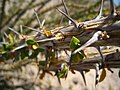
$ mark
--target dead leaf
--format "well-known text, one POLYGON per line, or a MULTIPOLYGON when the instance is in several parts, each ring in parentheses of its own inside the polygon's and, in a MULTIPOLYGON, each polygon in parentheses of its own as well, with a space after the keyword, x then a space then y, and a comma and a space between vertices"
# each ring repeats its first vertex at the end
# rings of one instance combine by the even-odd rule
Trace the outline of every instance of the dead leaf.
POLYGON ((39 78, 42 79, 44 78, 45 74, 45 72, 44 72, 42 73, 41 73, 39 78))
POLYGON ((99 80, 99 82, 101 82, 105 79, 106 75, 106 71, 104 67, 103 69, 99 80))

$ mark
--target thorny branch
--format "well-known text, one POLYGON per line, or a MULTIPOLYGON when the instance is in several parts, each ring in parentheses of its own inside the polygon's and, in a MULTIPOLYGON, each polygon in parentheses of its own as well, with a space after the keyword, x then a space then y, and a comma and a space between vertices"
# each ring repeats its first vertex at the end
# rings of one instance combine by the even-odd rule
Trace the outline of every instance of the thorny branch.
MULTIPOLYGON (((94 64, 99 63, 100 63, 101 59, 101 57, 99 56, 96 57, 83 59, 85 60, 82 61, 82 64, 81 62, 77 64, 73 64, 71 68, 75 70, 84 69, 95 69, 95 68, 94 64)), ((106 65, 107 65, 111 68, 120 68, 120 52, 115 52, 105 55, 104 56, 106 65)), ((33 60, 27 60, 27 59, 23 61, 19 61, 15 63, 10 63, 8 62, 1 64, 0 69, 2 71, 9 71, 18 69, 22 66, 24 66, 30 63, 34 63, 38 64, 33 60)), ((47 70, 54 71, 58 70, 60 68, 60 64, 63 62, 59 62, 55 65, 51 65, 48 69, 47 67, 47 70)), ((69 58, 65 58, 66 60, 67 63, 69 60, 69 58)), ((40 61, 40 63, 45 63, 45 61, 40 61)), ((40 67, 41 69, 45 67, 41 65, 40 67)), ((59 59, 59 61, 63 61, 63 59, 59 59)))
MULTIPOLYGON (((117 10, 116 12, 113 2, 113 0, 110 0, 110 15, 103 17, 102 14, 103 5, 103 1, 102 1, 99 14, 97 18, 95 19, 83 22, 78 22, 71 18, 68 13, 63 12, 63 11, 57 8, 58 11, 68 19, 68 20, 72 22, 67 26, 61 26, 56 28, 52 30, 47 30, 44 25, 44 19, 42 23, 41 23, 38 17, 36 10, 35 11, 35 15, 39 24, 39 29, 29 28, 37 32, 33 35, 29 36, 28 35, 24 35, 23 32, 20 33, 9 27, 9 29, 13 32, 18 35, 18 38, 10 36, 6 34, 5 33, 6 38, 10 39, 10 41, 7 41, 3 36, 3 42, 0 42, 0 46, 3 46, 3 50, 0 54, 0 59, 4 59, 6 55, 8 56, 13 55, 12 59, 13 58, 16 62, 16 58, 18 58, 17 54, 15 53, 19 52, 19 56, 20 54, 22 58, 26 56, 22 56, 22 53, 28 51, 29 52, 33 54, 26 54, 27 57, 30 58, 32 57, 37 58, 38 53, 43 53, 42 49, 40 48, 44 49, 45 59, 44 64, 40 65, 41 61, 39 62, 39 66, 43 71, 43 77, 47 71, 48 70, 57 71, 55 75, 57 75, 58 79, 67 77, 68 70, 78 70, 81 74, 84 80, 86 83, 85 78, 83 72, 89 69, 96 69, 96 81, 95 86, 98 82, 98 73, 99 69, 103 69, 104 73, 106 67, 109 71, 114 72, 109 68, 120 68, 120 54, 118 49, 116 53, 109 54, 105 56, 89 59, 88 57, 85 61, 84 59, 85 55, 83 50, 88 47, 90 46, 94 47, 111 45, 118 46, 120 45, 120 18, 120 14, 117 10), (64 60, 59 60, 58 56, 57 56, 56 52, 60 51, 58 50, 69 50, 71 53, 69 60, 67 62, 64 60), (74 59, 78 59, 78 60, 77 64, 73 64, 72 61, 76 60, 74 59), (22 51, 23 49, 27 51, 25 51, 22 51), (112 58, 114 60, 111 60, 111 56, 112 58), (36 51, 35 53, 32 52, 36 51), (100 65, 95 65, 98 64, 100 65)), ((65 4, 63 0, 63 4, 65 8, 66 12, 67 12, 67 9, 65 4)), ((102 52, 98 49, 100 53, 102 52)), ((21 30, 22 32, 22 28, 21 26, 21 30)))

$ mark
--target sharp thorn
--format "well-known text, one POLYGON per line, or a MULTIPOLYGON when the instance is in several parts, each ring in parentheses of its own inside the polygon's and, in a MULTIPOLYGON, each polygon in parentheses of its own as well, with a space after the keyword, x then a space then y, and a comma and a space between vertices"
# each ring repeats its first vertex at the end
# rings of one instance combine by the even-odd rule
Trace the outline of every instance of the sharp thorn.
POLYGON ((94 19, 100 19, 102 15, 103 8, 104 0, 101 0, 101 4, 98 16, 94 19))
POLYGON ((101 63, 103 68, 105 65, 104 61, 105 63, 105 58, 104 58, 100 48, 100 46, 96 46, 96 48, 98 51, 101 57, 101 63))
POLYGON ((58 79, 59 84, 61 85, 61 82, 59 77, 57 77, 58 79))
POLYGON ((68 56, 70 56, 67 51, 68 50, 64 49, 65 54, 68 56))
POLYGON ((41 28, 42 25, 39 18, 37 13, 35 9, 34 8, 34 12, 39 25, 41 28))
POLYGON ((50 38, 44 39, 37 41, 38 43, 42 42, 46 42, 56 40, 56 37, 54 37, 50 38))
POLYGON ((110 0, 110 10, 111 10, 110 14, 113 15, 114 15, 114 14, 116 11, 115 6, 113 0, 110 0))
POLYGON ((69 20, 71 21, 76 28, 78 28, 77 23, 76 21, 75 21, 69 16, 61 10, 57 8, 58 11, 62 14, 69 20))
POLYGON ((114 73, 114 72, 110 67, 106 67, 108 68, 106 69, 112 73, 114 73))
POLYGON ((14 35, 14 41, 16 39, 16 35, 14 35))
POLYGON ((41 26, 43 27, 45 22, 45 18, 42 22, 41 26))
POLYGON ((20 33, 9 27, 7 28, 12 31, 18 35, 20 35, 20 33))
POLYGON ((70 69, 71 66, 73 54, 73 51, 71 51, 70 59, 68 64, 70 69))
MULTIPOLYGON (((66 14, 69 15, 66 4, 65 4, 64 0, 62 0, 62 1, 66 14)), ((63 20, 63 14, 60 21, 60 26, 63 20)))
POLYGON ((100 46, 96 46, 96 48, 98 51, 102 59, 104 59, 103 55, 101 51, 100 46))
POLYGON ((87 86, 85 76, 84 73, 84 72, 85 71, 81 70, 79 71, 82 76, 85 86, 86 84, 87 86))
POLYGON ((24 26, 20 25, 20 32, 22 35, 23 31, 23 27, 24 26))
MULTIPOLYGON (((62 0, 62 1, 66 14, 69 16, 68 10, 64 0, 62 0)), ((70 26, 71 22, 69 19, 69 24, 70 26)), ((63 19, 62 18, 62 20, 63 20, 63 19)))
POLYGON ((32 30, 40 33, 43 34, 43 32, 39 30, 32 28, 33 27, 23 26, 25 27, 32 30))
POLYGON ((69 15, 67 7, 64 0, 62 0, 62 1, 66 14, 69 15))
POLYGON ((4 32, 5 37, 8 38, 8 36, 6 32, 4 32))
POLYGON ((6 42, 5 37, 4 35, 2 38, 3 42, 6 42))

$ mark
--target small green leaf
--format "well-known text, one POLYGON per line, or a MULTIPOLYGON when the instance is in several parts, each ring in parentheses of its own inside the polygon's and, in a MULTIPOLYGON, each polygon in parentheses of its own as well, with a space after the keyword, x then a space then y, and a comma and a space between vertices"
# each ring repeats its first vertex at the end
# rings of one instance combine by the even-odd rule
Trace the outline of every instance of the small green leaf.
MULTIPOLYGON (((82 60, 84 60, 82 59, 86 56, 85 55, 83 50, 77 53, 72 56, 72 63, 78 63, 82 60)), ((70 43, 70 47, 72 50, 73 51, 79 48, 80 46, 80 42, 78 38, 77 40, 77 38, 73 36, 71 42, 70 43)))
POLYGON ((7 44, 6 47, 7 50, 12 48, 15 44, 16 43, 9 43, 11 44, 7 44))
POLYGON ((80 46, 80 42, 78 38, 77 40, 77 38, 73 36, 71 41, 70 44, 70 48, 74 50, 78 48, 80 46))
POLYGON ((38 48, 39 47, 38 43, 34 40, 33 39, 29 39, 26 41, 27 45, 32 45, 32 47, 34 50, 38 48))
POLYGON ((15 43, 14 37, 13 34, 9 34, 8 37, 10 41, 10 43, 15 43))
POLYGON ((7 44, 3 44, 2 47, 3 50, 8 51, 12 48, 14 48, 12 47, 16 44, 14 43, 11 43, 7 44))
POLYGON ((29 39, 25 42, 29 45, 33 45, 37 42, 36 41, 32 39, 29 39))
POLYGON ((65 63, 64 62, 61 66, 61 69, 56 73, 58 74, 56 74, 58 78, 66 78, 69 70, 69 66, 65 63))
POLYGON ((1 54, 6 54, 8 52, 6 51, 1 51, 1 54))
POLYGON ((13 47, 15 44, 15 42, 13 34, 9 34, 8 37, 8 38, 10 42, 9 44, 3 46, 4 50, 10 50, 12 47, 13 49, 13 47))
POLYGON ((103 69, 99 80, 99 82, 101 82, 105 79, 106 75, 106 71, 104 67, 103 69))

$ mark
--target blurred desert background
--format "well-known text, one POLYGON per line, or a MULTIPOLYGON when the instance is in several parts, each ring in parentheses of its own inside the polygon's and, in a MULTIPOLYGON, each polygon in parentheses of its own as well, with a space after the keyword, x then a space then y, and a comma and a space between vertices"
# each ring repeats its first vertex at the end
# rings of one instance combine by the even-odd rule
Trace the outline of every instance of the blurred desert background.
MULTIPOLYGON (((41 81, 38 75, 37 80, 36 78, 38 71, 38 67, 35 62, 31 61, 26 64, 23 63, 21 67, 14 68, 14 64, 11 64, 11 60, 5 63, 1 61, 0 64, 0 90, 120 90, 120 79, 118 75, 120 69, 111 69, 115 72, 113 73, 112 74, 109 70, 107 72, 105 80, 101 82, 95 87, 95 70, 90 70, 89 72, 85 73, 85 75, 87 86, 85 86, 83 79, 80 73, 76 71, 75 70, 75 74, 72 74, 69 70, 68 77, 65 79, 61 79, 61 85, 60 85, 56 76, 51 76, 50 74, 45 74, 45 76, 41 81)), ((0 0, 0 15, 1 13, 0 20, 0 38, 3 33, 8 31, 8 27, 10 27, 15 29, 19 31, 19 25, 24 25, 29 26, 34 28, 38 28, 39 26, 37 21, 35 18, 34 13, 34 9, 36 10, 38 14, 41 21, 45 18, 45 25, 48 30, 52 29, 58 26, 59 26, 61 15, 55 8, 59 8, 63 11, 63 6, 61 0, 0 0)), ((100 0, 65 0, 66 5, 67 5, 70 16, 76 20, 77 21, 84 21, 92 19, 96 17, 98 13, 100 4, 100 0)), ((86 49, 85 52, 93 57, 99 56, 98 52, 95 48, 91 47, 86 49)), ((116 48, 119 49, 118 47, 102 47, 103 52, 109 53, 110 52, 115 52, 116 48)), ((104 15, 108 14, 108 0, 106 0, 105 3, 104 11, 104 15)), ((62 25, 66 25, 68 24, 68 20, 64 18, 62 25)), ((117 3, 116 6, 117 10, 120 10, 119 3, 117 3)), ((26 33, 31 34, 29 30, 28 29, 24 29, 26 33)), ((56 73, 52 72, 53 74, 54 75, 56 73)))

